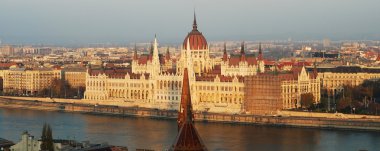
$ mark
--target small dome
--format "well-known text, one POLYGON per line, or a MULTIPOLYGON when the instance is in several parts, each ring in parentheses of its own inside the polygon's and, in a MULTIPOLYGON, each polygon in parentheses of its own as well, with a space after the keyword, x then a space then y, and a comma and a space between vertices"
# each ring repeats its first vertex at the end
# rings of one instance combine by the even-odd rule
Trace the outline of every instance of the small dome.
POLYGON ((202 34, 202 33, 197 30, 197 26, 195 14, 194 17, 193 30, 188 34, 183 43, 183 49, 186 49, 187 47, 187 42, 189 39, 190 49, 193 50, 200 50, 207 49, 208 47, 206 39, 202 34))

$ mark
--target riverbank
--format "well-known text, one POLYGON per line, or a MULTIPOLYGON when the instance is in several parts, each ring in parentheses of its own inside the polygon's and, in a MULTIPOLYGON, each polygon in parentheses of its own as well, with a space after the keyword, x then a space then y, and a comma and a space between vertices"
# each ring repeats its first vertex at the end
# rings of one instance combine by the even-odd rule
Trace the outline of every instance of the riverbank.
MULTIPOLYGON (((304 127, 330 129, 344 129, 367 130, 380 131, 380 116, 352 115, 324 113, 313 114, 305 112, 300 112, 282 111, 277 114, 272 116, 246 115, 235 115, 215 113, 195 113, 194 117, 196 121, 205 122, 234 123, 232 124, 249 124, 266 125, 279 126, 304 127)), ((45 101, 38 98, 8 97, 0 97, 0 107, 5 108, 40 110, 49 111, 72 112, 90 114, 108 115, 117 116, 125 116, 144 117, 164 119, 177 119, 177 111, 152 109, 137 107, 124 107, 112 105, 103 105, 86 103, 79 100, 57 101, 49 101, 47 97, 45 101)))

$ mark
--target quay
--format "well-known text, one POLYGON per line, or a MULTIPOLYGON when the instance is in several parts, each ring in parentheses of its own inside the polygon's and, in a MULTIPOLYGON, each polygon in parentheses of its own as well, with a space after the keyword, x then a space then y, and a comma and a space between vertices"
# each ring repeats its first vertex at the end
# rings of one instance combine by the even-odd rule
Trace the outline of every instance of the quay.
MULTIPOLYGON (((243 124, 266 125, 276 126, 299 127, 331 129, 369 130, 372 131, 380 131, 380 116, 358 115, 348 115, 328 113, 317 113, 286 111, 282 111, 277 113, 279 114, 265 116, 259 115, 237 114, 225 114, 205 112, 195 112, 194 115, 195 121, 200 122, 212 122, 236 124, 243 124)), ((165 110, 136 107, 126 107, 111 105, 81 103, 81 100, 77 100, 77 102, 63 101, 58 102, 52 101, 49 102, 40 100, 39 98, 30 98, 26 99, 23 97, 0 97, 0 108, 27 109, 34 110, 70 112, 89 114, 106 115, 132 117, 142 117, 173 120, 177 119, 177 111, 173 110, 165 110)))

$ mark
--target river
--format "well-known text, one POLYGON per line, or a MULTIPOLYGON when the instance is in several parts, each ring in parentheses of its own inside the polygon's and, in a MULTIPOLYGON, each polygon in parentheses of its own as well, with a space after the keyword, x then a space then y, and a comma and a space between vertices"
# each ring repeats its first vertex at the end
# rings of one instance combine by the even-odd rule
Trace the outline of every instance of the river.
MULTIPOLYGON (((167 149, 173 142, 177 133, 177 128, 175 120, 164 120, 144 118, 128 117, 119 117, 92 115, 87 114, 24 110, 20 110, 0 108, 0 137, 17 142, 20 140, 21 133, 26 130, 37 138, 41 136, 42 127, 45 122, 50 124, 53 130, 53 137, 63 139, 73 139, 81 141, 88 140, 93 143, 100 143, 107 142, 113 145, 127 146, 131 150, 138 148, 161 150, 167 149)), ((225 150, 238 151, 357 151, 361 150, 376 151, 380 151, 380 132, 363 131, 329 130, 298 128, 277 127, 252 125, 222 124, 218 123, 195 123, 197 129, 208 149, 219 151, 225 150)))

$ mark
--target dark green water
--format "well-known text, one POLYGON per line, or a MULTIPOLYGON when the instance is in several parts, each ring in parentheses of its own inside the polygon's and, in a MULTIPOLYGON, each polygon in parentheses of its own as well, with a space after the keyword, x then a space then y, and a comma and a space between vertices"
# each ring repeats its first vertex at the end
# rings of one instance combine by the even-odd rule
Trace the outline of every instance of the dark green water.
MULTIPOLYGON (((109 144, 126 146, 130 149, 141 148, 160 150, 167 149, 173 142, 177 133, 177 128, 175 120, 160 120, 144 118, 122 117, 101 116, 73 113, 66 113, 26 110, 4 109, 0 109, 0 137, 12 140, 18 142, 21 134, 25 129, 36 137, 40 137, 43 123, 46 122, 52 126, 54 138, 81 140, 80 141, 88 140, 94 143, 108 142, 109 144)), ((294 128, 273 127, 248 125, 239 125, 208 123, 196 123, 196 126, 205 143, 209 150, 258 151, 357 151, 361 150, 380 151, 380 132, 355 131, 329 130, 294 128)))

